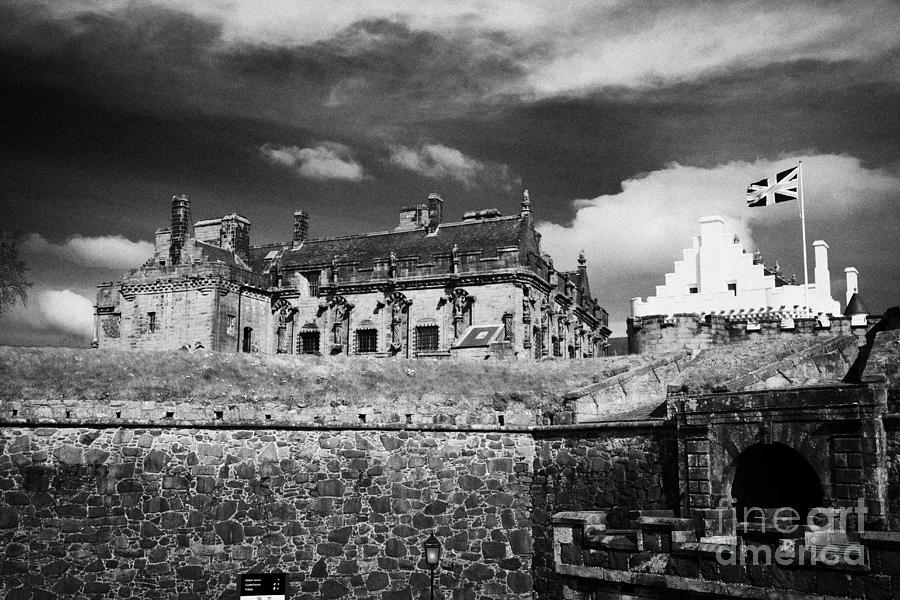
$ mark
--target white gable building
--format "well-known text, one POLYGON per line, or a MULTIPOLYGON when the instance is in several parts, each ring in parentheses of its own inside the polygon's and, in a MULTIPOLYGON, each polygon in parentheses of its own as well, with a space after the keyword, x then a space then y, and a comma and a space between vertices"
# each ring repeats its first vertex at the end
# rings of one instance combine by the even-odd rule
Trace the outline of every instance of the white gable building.
MULTIPOLYGON (((644 300, 638 297, 631 300, 632 317, 686 313, 709 314, 733 313, 756 314, 777 312, 786 317, 804 317, 806 301, 803 284, 785 281, 778 272, 769 269, 746 250, 734 232, 726 231, 723 217, 711 216, 700 219, 700 236, 694 238, 692 247, 683 251, 683 259, 675 262, 674 271, 666 274, 664 284, 656 287, 656 293, 644 300)), ((814 278, 807 288, 811 315, 841 315, 840 303, 832 298, 827 243, 820 240, 814 242, 814 278)))

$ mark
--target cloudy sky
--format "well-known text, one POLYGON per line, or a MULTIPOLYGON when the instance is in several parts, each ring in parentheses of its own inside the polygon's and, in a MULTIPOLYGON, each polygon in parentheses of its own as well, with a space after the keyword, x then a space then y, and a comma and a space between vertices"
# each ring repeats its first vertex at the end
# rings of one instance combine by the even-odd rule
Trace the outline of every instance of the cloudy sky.
POLYGON ((650 295, 696 232, 699 217, 710 214, 728 215, 748 246, 803 279, 797 205, 745 209, 743 194, 747 184, 803 159, 810 240, 828 240, 836 297, 843 301, 843 266, 859 267, 861 292, 873 313, 899 303, 900 198, 900 5, 895 0, 795 2, 645 2, 638 0, 391 2, 98 0, 0 2, 0 105, 3 117, 0 162, 3 228, 26 234, 23 250, 34 283, 27 308, 16 308, 0 320, 0 343, 84 345, 89 341, 94 286, 145 260, 155 228, 166 223, 172 194, 189 193, 196 219, 238 212, 251 219, 254 243, 288 239, 295 208, 311 212, 311 235, 324 236, 392 228, 398 207, 439 191, 452 219, 471 209, 497 207, 506 215, 517 210, 523 189, 528 187, 545 243, 560 268, 573 268, 579 249, 585 249, 594 293, 611 313, 616 335, 623 335, 630 297, 650 295))

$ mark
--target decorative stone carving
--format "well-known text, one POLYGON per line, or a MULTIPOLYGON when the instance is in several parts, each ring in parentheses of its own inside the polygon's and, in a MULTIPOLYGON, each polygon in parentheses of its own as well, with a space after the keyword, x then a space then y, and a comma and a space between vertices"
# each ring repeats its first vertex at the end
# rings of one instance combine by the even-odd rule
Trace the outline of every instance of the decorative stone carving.
POLYGON ((462 335, 464 328, 471 323, 471 305, 475 300, 474 296, 470 295, 465 289, 457 288, 451 291, 448 295, 448 301, 451 306, 454 335, 455 339, 462 335))
POLYGON ((408 316, 408 308, 412 302, 405 295, 400 292, 393 292, 388 296, 387 301, 391 308, 390 316, 391 351, 395 353, 402 351, 404 343, 404 337, 403 333, 408 316))

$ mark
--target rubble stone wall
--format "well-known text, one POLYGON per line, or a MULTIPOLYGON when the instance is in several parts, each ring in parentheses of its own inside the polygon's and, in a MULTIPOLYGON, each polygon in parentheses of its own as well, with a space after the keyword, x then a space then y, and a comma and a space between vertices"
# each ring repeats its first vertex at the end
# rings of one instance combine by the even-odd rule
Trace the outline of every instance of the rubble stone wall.
POLYGON ((532 490, 534 545, 533 567, 538 597, 562 598, 563 581, 556 573, 554 564, 552 515, 560 511, 601 510, 607 512, 612 527, 629 527, 629 512, 636 510, 678 510, 678 490, 677 443, 674 430, 667 428, 638 428, 632 429, 572 432, 564 435, 536 435, 536 454, 532 490))
POLYGON ((553 438, 538 440, 529 428, 418 428, 414 426, 313 429, 291 426, 263 429, 237 425, 217 427, 160 426, 78 424, 71 420, 55 424, 5 423, 0 439, 0 577, 11 598, 113 597, 124 598, 236 598, 238 575, 250 572, 287 572, 291 598, 379 598, 391 600, 429 597, 429 572, 423 560, 422 542, 433 532, 443 543, 443 557, 435 579, 445 598, 470 599, 552 597, 554 585, 539 579, 553 576, 548 516, 562 506, 597 507, 669 506, 664 484, 666 466, 656 456, 662 447, 656 436, 628 430, 553 438))
POLYGON ((635 354, 676 352, 686 349, 701 349, 714 345, 721 345, 774 337, 828 337, 856 335, 860 344, 864 344, 866 330, 879 321, 878 317, 870 317, 866 326, 852 326, 849 317, 831 317, 824 326, 817 318, 797 318, 792 320, 793 327, 786 327, 781 318, 762 316, 756 318, 716 315, 701 316, 692 314, 658 315, 627 319, 628 352, 635 354))

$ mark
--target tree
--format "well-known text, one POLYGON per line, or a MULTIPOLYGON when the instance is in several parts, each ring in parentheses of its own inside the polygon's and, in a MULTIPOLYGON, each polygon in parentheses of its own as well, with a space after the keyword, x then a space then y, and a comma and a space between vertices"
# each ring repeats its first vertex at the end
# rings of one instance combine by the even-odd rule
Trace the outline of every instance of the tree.
POLYGON ((19 299, 24 306, 27 299, 27 290, 32 284, 26 281, 25 276, 27 269, 24 262, 19 259, 19 252, 23 237, 21 233, 17 232, 9 234, 0 230, 0 316, 6 310, 12 307, 19 299))

